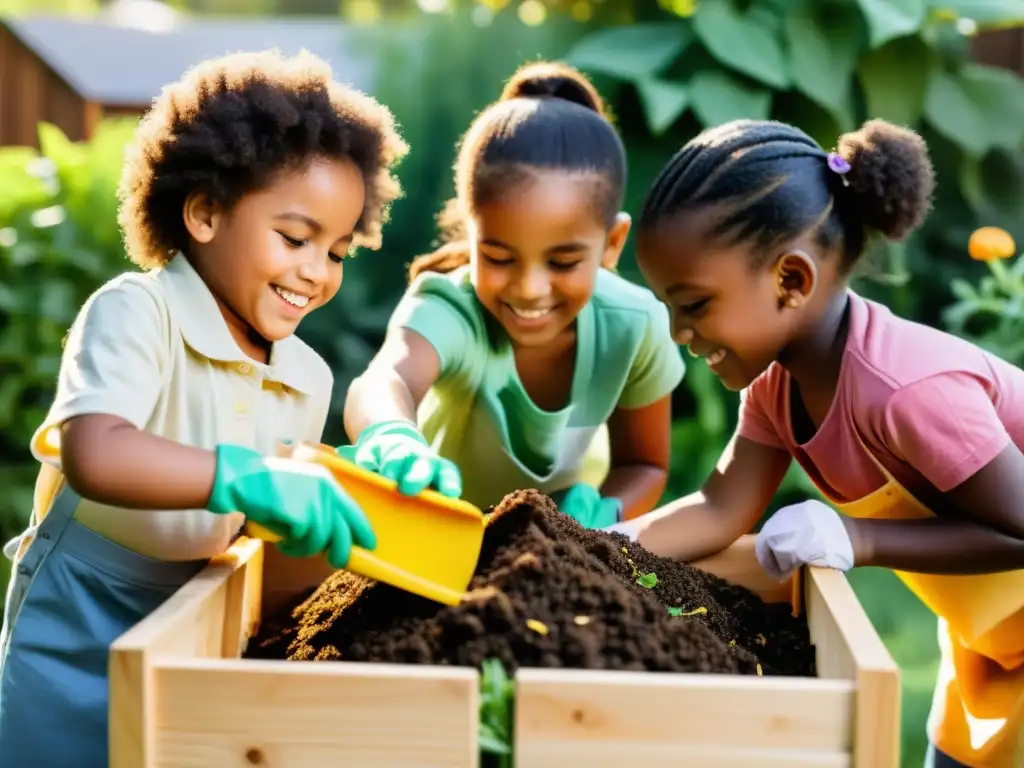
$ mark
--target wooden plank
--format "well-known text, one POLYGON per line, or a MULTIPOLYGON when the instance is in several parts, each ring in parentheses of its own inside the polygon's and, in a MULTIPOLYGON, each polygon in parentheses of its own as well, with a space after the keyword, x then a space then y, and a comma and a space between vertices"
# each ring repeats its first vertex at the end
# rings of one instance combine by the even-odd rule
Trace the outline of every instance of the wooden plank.
POLYGON ((794 586, 793 578, 781 582, 766 572, 757 559, 755 551, 756 534, 748 534, 741 537, 729 547, 716 554, 692 563, 693 566, 733 583, 747 588, 760 596, 766 602, 792 602, 794 586))
POLYGON ((306 592, 310 592, 336 571, 323 555, 307 558, 296 558, 285 555, 273 544, 263 546, 264 556, 262 598, 262 611, 264 616, 271 617, 292 605, 297 597, 306 592))
POLYGON ((97 128, 103 119, 104 115, 102 106, 96 102, 90 101, 84 101, 82 104, 82 135, 84 140, 89 140, 93 138, 97 128))
POLYGON ((108 667, 109 689, 109 716, 108 731, 110 768, 154 768, 154 735, 153 726, 155 709, 151 681, 151 671, 148 666, 145 652, 137 648, 125 648, 111 653, 108 667))
POLYGON ((239 540, 235 546, 247 554, 244 566, 236 567, 227 582, 224 609, 221 656, 234 659, 238 658, 244 653, 249 639, 257 630, 261 616, 265 554, 266 549, 262 542, 247 539, 244 544, 239 540))
POLYGON ((240 538, 226 553, 214 560, 148 617, 118 638, 112 645, 109 660, 109 731, 111 768, 154 768, 156 749, 154 723, 159 705, 153 679, 153 660, 162 655, 218 657, 227 651, 239 651, 246 610, 258 616, 258 603, 254 605, 250 596, 253 583, 262 568, 262 542, 240 538), (228 619, 228 607, 236 619, 228 619))
POLYGON ((844 575, 838 571, 822 568, 808 568, 807 607, 812 639, 816 646, 819 677, 852 680, 856 687, 854 768, 898 768, 900 761, 901 674, 898 667, 885 647, 844 575))
POLYGON ((476 768, 478 760, 478 674, 474 669, 339 662, 304 662, 179 659, 156 662, 154 685, 159 697, 155 726, 156 768, 200 768, 253 765, 310 768, 329 765, 377 766, 436 766, 440 768, 476 768))
POLYGON ((852 681, 796 678, 569 670, 523 669, 517 673, 515 752, 517 765, 538 768, 580 763, 592 768, 640 764, 647 765, 728 766, 748 768, 789 765, 848 766, 854 698, 852 681))

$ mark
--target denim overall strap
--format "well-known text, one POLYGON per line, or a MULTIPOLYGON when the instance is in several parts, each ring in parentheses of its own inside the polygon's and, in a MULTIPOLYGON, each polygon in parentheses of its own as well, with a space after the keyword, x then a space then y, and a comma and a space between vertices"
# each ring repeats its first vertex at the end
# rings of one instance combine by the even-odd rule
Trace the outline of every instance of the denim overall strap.
POLYGON ((17 755, 38 768, 106 768, 108 761, 108 661, 110 644, 160 605, 205 565, 206 561, 164 562, 145 557, 100 535, 72 519, 81 497, 65 484, 42 521, 25 532, 32 540, 26 549, 12 543, 4 549, 19 549, 7 598, 0 662, 0 756, 17 755))

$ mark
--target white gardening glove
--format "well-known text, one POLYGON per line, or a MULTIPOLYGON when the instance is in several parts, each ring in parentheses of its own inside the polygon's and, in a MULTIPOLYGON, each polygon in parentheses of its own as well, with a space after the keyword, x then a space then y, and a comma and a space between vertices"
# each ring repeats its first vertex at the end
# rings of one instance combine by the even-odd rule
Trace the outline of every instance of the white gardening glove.
POLYGON ((630 541, 636 542, 638 534, 647 527, 648 521, 643 520, 643 516, 618 523, 600 529, 605 532, 616 532, 624 535, 628 537, 630 541))
POLYGON ((853 546, 846 529, 838 513, 825 504, 815 500, 809 500, 779 509, 766 523, 756 538, 755 549, 756 555, 763 568, 771 575, 781 580, 785 579, 796 569, 805 564, 822 567, 829 567, 844 571, 848 570, 854 566, 853 546))

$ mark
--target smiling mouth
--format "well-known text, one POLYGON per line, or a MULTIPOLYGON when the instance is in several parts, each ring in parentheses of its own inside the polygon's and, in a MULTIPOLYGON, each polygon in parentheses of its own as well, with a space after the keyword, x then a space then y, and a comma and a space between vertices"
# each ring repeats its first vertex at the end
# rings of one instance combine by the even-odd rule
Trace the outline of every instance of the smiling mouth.
POLYGON ((297 308, 305 308, 310 301, 310 297, 292 292, 277 286, 272 286, 276 293, 289 304, 297 308))
POLYGON ((692 347, 689 350, 691 356, 695 357, 704 358, 709 367, 713 367, 723 361, 727 355, 727 351, 724 349, 720 349, 707 353, 696 352, 692 347))
POLYGON ((554 311, 554 307, 531 309, 523 308, 518 308, 510 304, 504 305, 517 317, 526 320, 539 320, 549 315, 554 311))
POLYGON ((704 357, 708 367, 713 367, 723 361, 727 354, 726 350, 720 349, 704 357))

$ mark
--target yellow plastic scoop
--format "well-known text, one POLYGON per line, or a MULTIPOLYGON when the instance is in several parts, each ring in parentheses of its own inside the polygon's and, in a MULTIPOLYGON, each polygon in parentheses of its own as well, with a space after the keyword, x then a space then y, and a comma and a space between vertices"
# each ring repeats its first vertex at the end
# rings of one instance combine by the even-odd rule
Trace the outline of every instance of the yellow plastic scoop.
MULTIPOLYGON (((327 468, 364 511, 376 535, 378 547, 372 552, 353 545, 346 570, 448 605, 457 605, 465 594, 478 562, 486 520, 481 510, 466 501, 449 498, 429 489, 413 497, 400 493, 395 482, 363 469, 339 456, 330 447, 301 444, 291 451, 291 459, 318 463, 327 468)), ((250 521, 246 526, 246 535, 271 542, 279 541, 282 537, 250 521)))
MULTIPOLYGON (((395 482, 363 469, 337 455, 332 447, 301 444, 293 447, 278 445, 277 455, 324 465, 365 512, 377 537, 377 548, 372 552, 353 545, 346 570, 396 587, 446 605, 457 605, 464 596, 475 570, 482 546, 485 518, 480 509, 465 501, 450 498, 430 490, 411 496, 399 493, 395 482)), ((38 438, 34 447, 38 455, 48 458, 60 458, 59 432, 50 429, 38 438)), ((248 536, 270 542, 279 542, 282 536, 249 521, 244 529, 248 536)))

